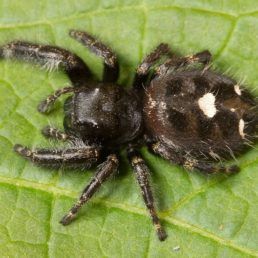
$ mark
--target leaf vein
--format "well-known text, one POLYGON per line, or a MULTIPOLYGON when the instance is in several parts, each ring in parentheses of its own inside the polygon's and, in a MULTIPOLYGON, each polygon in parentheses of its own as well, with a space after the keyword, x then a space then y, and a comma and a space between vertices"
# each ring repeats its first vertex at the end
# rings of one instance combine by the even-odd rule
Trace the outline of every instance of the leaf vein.
MULTIPOLYGON (((258 257, 258 251, 241 246, 237 245, 230 240, 222 238, 223 237, 218 236, 213 233, 206 230, 202 228, 200 228, 185 221, 170 217, 161 217, 164 221, 168 222, 173 225, 178 226, 187 230, 191 233, 195 233, 207 238, 208 238, 221 245, 226 246, 239 251, 245 254, 256 256, 258 257)), ((54 186, 43 186, 40 184, 34 182, 30 182, 25 180, 15 179, 9 179, 9 181, 5 178, 0 176, 0 182, 4 184, 8 184, 15 185, 21 187, 38 189, 38 190, 50 192, 54 195, 63 195, 71 197, 78 195, 73 191, 60 189, 54 186)), ((103 199, 95 198, 92 202, 101 204, 109 208, 116 208, 128 212, 139 215, 147 216, 146 210, 136 207, 131 207, 133 206, 128 207, 124 204, 112 202, 103 199)))

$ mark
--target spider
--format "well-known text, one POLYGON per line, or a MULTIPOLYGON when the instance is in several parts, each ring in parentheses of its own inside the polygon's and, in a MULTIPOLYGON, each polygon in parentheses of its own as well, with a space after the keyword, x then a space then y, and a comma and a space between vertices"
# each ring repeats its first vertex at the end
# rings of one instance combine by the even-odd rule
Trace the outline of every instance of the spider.
POLYGON ((60 221, 64 226, 70 223, 84 204, 89 201, 102 184, 117 171, 119 163, 119 152, 122 148, 126 148, 128 157, 140 187, 144 201, 156 230, 159 240, 163 241, 167 235, 161 224, 155 208, 153 195, 149 181, 149 170, 138 149, 145 144, 153 152, 168 160, 189 170, 197 169, 208 174, 220 173, 231 174, 239 171, 237 165, 223 166, 217 159, 228 159, 233 155, 240 153, 254 139, 258 119, 257 112, 257 103, 250 93, 234 80, 210 69, 211 53, 207 50, 189 56, 179 57, 172 53, 168 45, 163 43, 156 47, 142 62, 137 69, 134 81, 131 89, 125 90, 116 84, 119 73, 118 59, 111 49, 86 32, 71 30, 69 35, 78 41, 104 60, 103 81, 95 81, 90 70, 80 57, 64 49, 55 46, 41 45, 20 41, 12 42, 0 47, 0 57, 7 59, 14 58, 37 63, 50 70, 62 68, 71 80, 71 86, 57 90, 39 104, 38 111, 42 113, 50 112, 56 100, 63 94, 72 93, 66 100, 64 104, 64 132, 48 126, 41 131, 45 137, 66 141, 71 143, 66 149, 31 149, 16 143, 14 151, 35 164, 55 168, 61 167, 68 168, 88 168, 94 165, 99 164, 95 173, 78 200, 60 221))

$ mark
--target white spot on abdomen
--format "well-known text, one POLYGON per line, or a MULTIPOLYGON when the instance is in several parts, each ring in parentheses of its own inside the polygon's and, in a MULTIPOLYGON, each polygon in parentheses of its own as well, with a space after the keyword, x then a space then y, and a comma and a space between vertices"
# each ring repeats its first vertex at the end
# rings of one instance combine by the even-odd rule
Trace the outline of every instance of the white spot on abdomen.
POLYGON ((240 119, 239 122, 239 133, 242 138, 246 137, 245 136, 244 129, 245 123, 243 119, 240 119))
POLYGON ((237 83, 234 87, 234 89, 238 96, 239 95, 240 97, 241 93, 241 90, 238 84, 237 83))
POLYGON ((207 117, 211 118, 216 114, 217 110, 215 106, 215 96, 211 93, 206 93, 205 95, 198 100, 198 104, 200 108, 207 117))

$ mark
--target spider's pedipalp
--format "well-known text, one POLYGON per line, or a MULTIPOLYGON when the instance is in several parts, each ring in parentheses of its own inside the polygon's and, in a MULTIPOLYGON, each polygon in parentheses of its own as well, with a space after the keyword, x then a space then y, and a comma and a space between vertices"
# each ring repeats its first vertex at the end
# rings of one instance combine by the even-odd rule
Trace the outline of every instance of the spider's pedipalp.
POLYGON ((73 140, 74 138, 74 137, 68 134, 57 129, 50 126, 45 126, 41 131, 43 135, 47 138, 49 138, 57 140, 65 141, 69 140, 73 140))
POLYGON ((52 94, 47 97, 47 98, 40 102, 40 104, 38 106, 38 111, 41 113, 46 113, 50 112, 56 100, 62 95, 68 93, 75 92, 77 88, 71 87, 65 87, 57 90, 52 94))

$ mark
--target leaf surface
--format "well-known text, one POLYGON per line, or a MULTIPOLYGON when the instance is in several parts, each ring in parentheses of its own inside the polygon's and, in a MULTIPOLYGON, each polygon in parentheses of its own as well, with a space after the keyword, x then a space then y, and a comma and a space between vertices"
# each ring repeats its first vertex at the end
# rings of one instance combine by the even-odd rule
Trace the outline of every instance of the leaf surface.
MULTIPOLYGON (((0 222, 0 249, 1 257, 252 257, 258 257, 258 202, 257 149, 252 149, 237 160, 241 168, 241 173, 231 177, 205 177, 197 173, 187 173, 182 169, 150 154, 144 148, 142 151, 152 171, 152 180, 160 216, 169 236, 165 242, 158 241, 144 205, 132 172, 124 158, 119 173, 107 183, 91 202, 82 209, 75 222, 64 228, 58 221, 71 206, 91 176, 93 171, 73 171, 49 170, 36 167, 13 153, 12 148, 15 143, 21 143, 28 146, 46 146, 53 147, 54 143, 45 140, 40 133, 42 127, 50 123, 61 128, 63 115, 62 107, 63 101, 59 102, 56 109, 47 117, 36 112, 37 103, 54 90, 70 83, 62 72, 49 73, 30 64, 1 60, 0 65, 0 201, 1 205, 0 222)), ((229 70, 240 81, 245 80, 246 85, 257 95, 258 75, 258 4, 256 0, 218 1, 141 0, 58 1, 14 1, 0 1, 0 43, 3 44, 16 39, 61 46, 74 52, 84 59, 97 77, 101 78, 102 65, 100 60, 68 36, 69 29, 73 28, 87 31, 97 36, 114 49, 118 56, 121 67, 120 85, 130 86, 136 66, 144 56, 160 42, 167 42, 177 53, 188 54, 207 49, 214 54, 214 66, 223 71, 229 70)))

